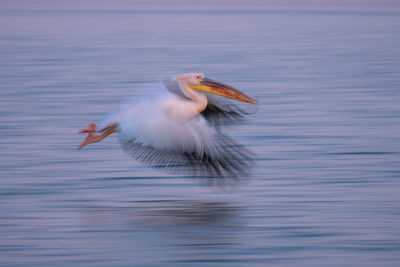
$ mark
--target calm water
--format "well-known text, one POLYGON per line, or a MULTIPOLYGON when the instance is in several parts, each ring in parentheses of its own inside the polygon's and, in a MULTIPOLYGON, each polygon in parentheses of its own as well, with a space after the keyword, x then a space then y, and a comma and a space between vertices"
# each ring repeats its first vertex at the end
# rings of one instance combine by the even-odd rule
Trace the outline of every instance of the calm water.
POLYGON ((81 11, 2 9, 0 15, 0 266, 161 266, 267 266, 399 266, 400 257, 400 11, 375 12, 371 11, 231 11, 193 12, 174 10, 87 10, 81 11), (259 100, 259 109, 247 121, 228 130, 233 138, 252 149, 256 153, 254 170, 243 185, 236 188, 211 188, 184 177, 174 176, 140 165, 122 152, 116 136, 78 152, 76 148, 83 138, 76 132, 90 122, 100 120, 104 113, 117 106, 122 98, 141 95, 140 89, 170 74, 202 71, 210 77, 233 85, 259 100))

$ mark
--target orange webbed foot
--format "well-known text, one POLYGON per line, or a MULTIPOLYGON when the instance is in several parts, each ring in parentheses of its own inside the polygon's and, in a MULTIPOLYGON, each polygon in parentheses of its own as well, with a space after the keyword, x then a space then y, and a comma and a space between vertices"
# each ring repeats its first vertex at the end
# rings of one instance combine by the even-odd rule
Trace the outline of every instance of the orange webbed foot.
POLYGON ((96 137, 98 137, 94 134, 96 130, 96 126, 94 123, 90 123, 87 127, 87 128, 80 130, 79 133, 86 133, 88 134, 84 141, 78 146, 78 150, 82 149, 86 145, 96 141, 96 137))
POLYGON ((92 123, 90 123, 87 127, 87 128, 80 130, 79 133, 88 133, 92 132, 92 133, 96 131, 96 124, 92 123))

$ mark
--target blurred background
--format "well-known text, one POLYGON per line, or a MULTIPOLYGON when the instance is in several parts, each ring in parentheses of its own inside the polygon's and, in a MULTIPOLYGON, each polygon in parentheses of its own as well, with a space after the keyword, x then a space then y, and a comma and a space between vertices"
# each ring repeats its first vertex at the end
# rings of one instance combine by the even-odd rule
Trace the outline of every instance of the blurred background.
POLYGON ((259 0, 217 1, 144 1, 126 0, 18 1, 2 0, 0 7, 0 266, 7 266, 295 266, 398 266, 400 262, 400 7, 399 1, 311 1, 263 1, 259 0), (258 111, 245 121, 227 130, 230 136, 255 152, 255 166, 242 186, 224 189, 207 186, 182 176, 172 175, 143 166, 121 151, 116 135, 78 152, 77 147, 84 137, 76 133, 90 122, 99 121, 106 112, 116 107, 126 97, 139 97, 143 89, 167 76, 184 72, 203 72, 209 77, 232 85, 258 100, 258 111))

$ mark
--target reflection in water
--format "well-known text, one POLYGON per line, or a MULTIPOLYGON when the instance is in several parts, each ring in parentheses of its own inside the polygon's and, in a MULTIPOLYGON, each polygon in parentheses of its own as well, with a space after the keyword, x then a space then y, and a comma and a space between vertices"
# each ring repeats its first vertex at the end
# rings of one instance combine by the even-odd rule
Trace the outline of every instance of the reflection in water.
POLYGON ((154 263, 158 259, 148 259, 149 255, 138 250, 141 246, 149 248, 161 254, 167 254, 161 262, 180 263, 198 263, 208 261, 216 261, 220 262, 227 261, 230 257, 225 253, 234 248, 238 243, 237 237, 234 233, 240 229, 240 223, 238 222, 239 208, 226 202, 182 200, 161 200, 157 201, 134 201, 118 207, 94 206, 86 206, 81 209, 84 219, 83 225, 87 225, 93 232, 93 228, 98 230, 89 234, 94 235, 96 239, 110 238, 109 233, 115 238, 116 233, 120 233, 132 249, 131 253, 135 255, 136 259, 146 258, 143 262, 149 261, 154 263))
POLYGON ((177 200, 158 200, 156 201, 133 201, 126 205, 118 207, 111 207, 91 205, 86 205, 81 207, 85 220, 92 221, 89 223, 100 223, 111 222, 114 224, 116 220, 134 225, 138 224, 141 227, 151 227, 196 226, 210 227, 231 226, 237 226, 237 216, 240 209, 237 207, 225 202, 209 201, 177 200), (98 220, 100 217, 102 220, 98 220))
POLYGON ((178 201, 167 207, 159 208, 155 207, 150 210, 146 210, 143 215, 156 222, 161 223, 166 226, 168 225, 187 226, 232 226, 235 218, 239 209, 227 203, 221 202, 205 202, 183 201, 178 201))

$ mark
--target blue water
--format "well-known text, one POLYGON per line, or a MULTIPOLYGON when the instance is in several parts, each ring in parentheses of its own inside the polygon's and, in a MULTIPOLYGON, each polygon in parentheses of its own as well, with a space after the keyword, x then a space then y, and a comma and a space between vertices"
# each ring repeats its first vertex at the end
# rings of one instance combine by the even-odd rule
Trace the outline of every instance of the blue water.
POLYGON ((346 10, 221 10, 192 12, 172 9, 110 10, 2 9, 0 17, 0 266, 351 266, 400 266, 400 11, 346 10), (143 166, 121 151, 116 135, 80 151, 76 149, 83 137, 76 132, 91 122, 100 120, 104 113, 116 107, 126 96, 140 97, 142 88, 171 74, 202 71, 211 78, 233 85, 259 101, 258 110, 245 121, 226 130, 230 136, 255 152, 255 166, 242 185, 226 188, 210 187, 182 176, 169 174, 143 166))

